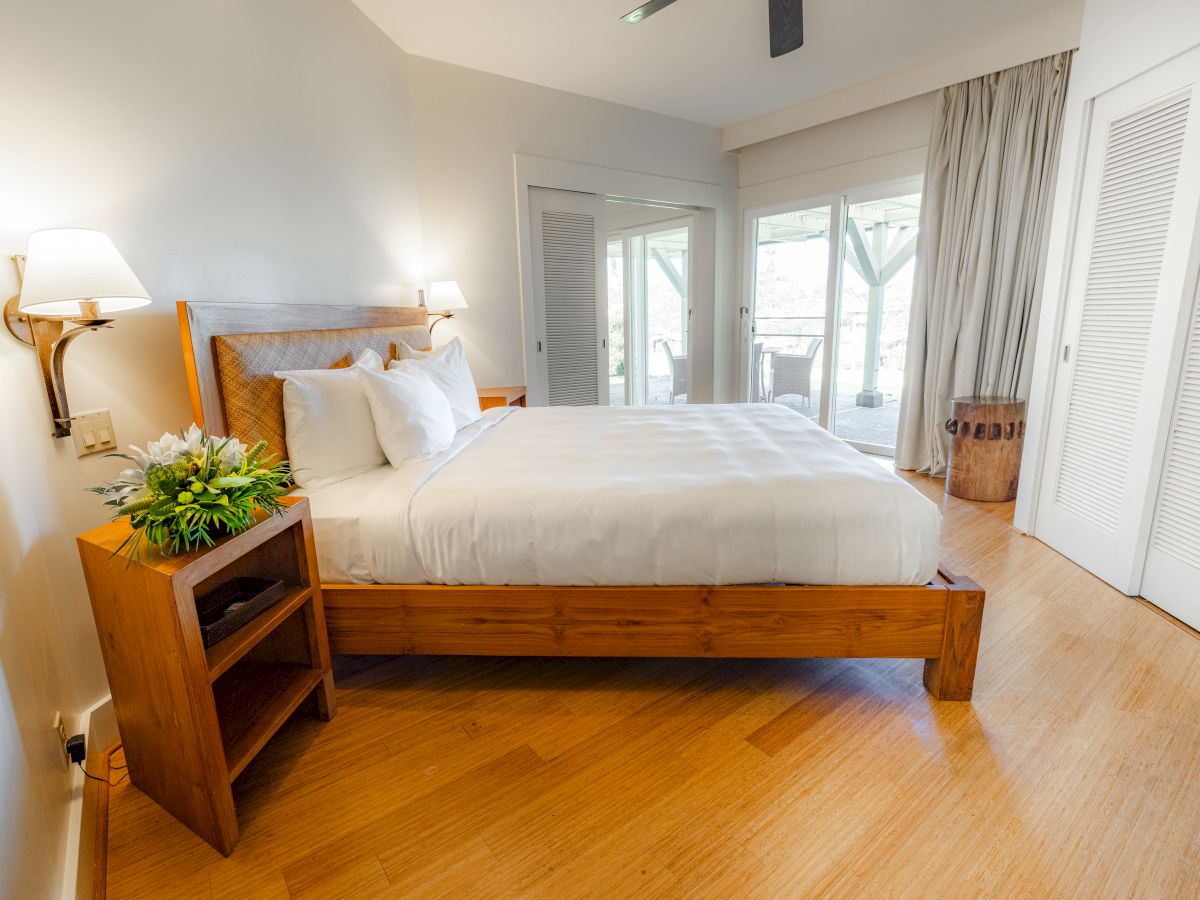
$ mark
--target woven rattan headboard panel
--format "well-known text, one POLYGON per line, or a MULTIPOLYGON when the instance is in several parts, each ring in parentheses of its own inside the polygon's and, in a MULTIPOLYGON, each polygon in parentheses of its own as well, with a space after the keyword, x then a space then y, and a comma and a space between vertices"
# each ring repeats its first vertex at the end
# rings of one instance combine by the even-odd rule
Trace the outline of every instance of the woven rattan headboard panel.
POLYGON ((178 309, 185 364, 195 420, 216 434, 233 434, 246 441, 267 440, 272 453, 286 459, 282 406, 282 383, 272 374, 279 370, 329 367, 348 354, 352 356, 369 346, 388 359, 398 341, 422 350, 430 347, 424 307, 359 307, 271 304, 178 303, 178 309))

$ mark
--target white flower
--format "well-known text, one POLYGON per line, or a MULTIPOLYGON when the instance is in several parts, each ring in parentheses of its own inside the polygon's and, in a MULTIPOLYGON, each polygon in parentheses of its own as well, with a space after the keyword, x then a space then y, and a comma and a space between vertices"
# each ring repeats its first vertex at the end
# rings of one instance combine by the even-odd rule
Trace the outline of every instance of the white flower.
POLYGON ((221 446, 222 442, 225 442, 220 454, 219 463, 222 471, 229 471, 240 466, 248 448, 245 444, 235 438, 224 439, 220 438, 214 438, 216 445, 221 446))
POLYGON ((130 445, 129 449, 134 454, 140 467, 144 470, 156 466, 171 465, 179 459, 180 454, 179 443, 179 438, 167 433, 160 440, 149 442, 144 450, 134 445, 130 445))
POLYGON ((158 441, 149 442, 145 450, 131 445, 130 449, 139 459, 139 463, 144 470, 154 466, 165 466, 173 464, 186 455, 198 453, 203 445, 203 431, 193 423, 188 430, 181 435, 169 433, 164 433, 158 441))

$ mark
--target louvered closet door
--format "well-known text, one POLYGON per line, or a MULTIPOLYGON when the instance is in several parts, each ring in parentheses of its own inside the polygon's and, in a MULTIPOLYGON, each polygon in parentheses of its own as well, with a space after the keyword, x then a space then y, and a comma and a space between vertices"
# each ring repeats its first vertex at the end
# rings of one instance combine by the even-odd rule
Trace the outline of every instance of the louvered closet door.
MULTIPOLYGON (((1195 628, 1200 628, 1200 293, 1193 305, 1186 352, 1168 438, 1163 473, 1159 486, 1156 514, 1151 531, 1141 591, 1142 596, 1195 628)), ((1196 247, 1200 249, 1199 234, 1196 247)))
POLYGON ((536 188, 530 190, 530 218, 535 317, 537 385, 531 385, 531 403, 574 406, 608 404, 607 331, 607 309, 605 259, 604 197, 588 194, 536 188))
POLYGON ((1127 594, 1138 592, 1170 408, 1180 355, 1186 281, 1200 189, 1200 119, 1195 88, 1200 79, 1200 51, 1192 51, 1095 99, 1069 283, 1069 296, 1047 446, 1046 473, 1039 502, 1036 535, 1127 594))

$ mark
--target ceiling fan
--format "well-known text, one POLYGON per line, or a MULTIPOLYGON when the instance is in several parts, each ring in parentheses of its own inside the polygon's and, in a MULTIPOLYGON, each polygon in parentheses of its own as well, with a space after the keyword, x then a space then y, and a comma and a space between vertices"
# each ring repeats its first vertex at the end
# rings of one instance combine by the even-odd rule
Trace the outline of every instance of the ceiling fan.
MULTIPOLYGON (((770 57, 776 58, 803 46, 803 31, 802 0, 768 0, 770 39, 770 57)), ((621 17, 621 21, 636 24, 675 2, 675 0, 651 0, 621 17)))

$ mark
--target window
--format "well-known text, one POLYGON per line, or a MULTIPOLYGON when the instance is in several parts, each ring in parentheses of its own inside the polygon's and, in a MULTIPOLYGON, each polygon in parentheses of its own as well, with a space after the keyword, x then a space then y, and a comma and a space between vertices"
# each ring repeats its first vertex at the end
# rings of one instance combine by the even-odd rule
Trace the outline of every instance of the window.
POLYGON ((676 220, 610 234, 608 244, 609 352, 610 404, 615 405, 663 405, 687 402, 688 368, 689 273, 690 219, 676 220))
POLYGON ((747 343, 744 349, 746 393, 752 402, 775 402, 791 407, 864 451, 894 455, 915 264, 915 253, 920 203, 919 184, 907 184, 898 189, 842 195, 819 203, 800 203, 750 216, 750 272, 747 343))

